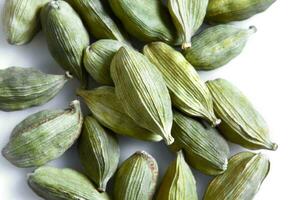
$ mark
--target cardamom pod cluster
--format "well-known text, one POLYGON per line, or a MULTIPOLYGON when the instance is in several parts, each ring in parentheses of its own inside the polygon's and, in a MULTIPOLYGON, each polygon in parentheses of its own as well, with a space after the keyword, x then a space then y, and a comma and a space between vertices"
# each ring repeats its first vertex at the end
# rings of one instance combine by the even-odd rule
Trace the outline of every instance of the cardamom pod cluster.
POLYGON ((207 189, 203 199, 206 200, 214 200, 218 199, 227 200, 237 199, 248 200, 252 200, 259 189, 264 180, 268 174, 270 169, 270 162, 265 156, 261 154, 257 154, 249 152, 244 152, 237 154, 230 159, 229 162, 227 171, 223 174, 216 177, 212 180, 207 189))
POLYGON ((10 67, 0 71, 0 110, 8 111, 12 111, 24 109, 34 106, 42 105, 49 101, 53 98, 60 92, 67 81, 72 78, 72 77, 67 71, 65 75, 56 75, 46 74, 36 69, 32 68, 10 67))
POLYGON ((75 100, 71 104, 69 108, 64 110, 44 110, 29 116, 14 128, 9 141, 2 151, 3 156, 15 166, 24 168, 29 167, 35 167, 43 165, 61 156, 76 140, 79 136, 81 129, 83 119, 79 101, 75 100))
POLYGON ((52 167, 44 166, 37 169, 32 173, 28 175, 28 184, 33 191, 39 196, 45 199, 70 200, 80 200, 78 199, 87 200, 108 200, 110 199, 106 193, 99 193, 95 188, 93 184, 87 177, 80 173, 74 170, 66 168, 64 169, 60 169, 52 167))
POLYGON ((152 200, 157 182, 158 172, 158 168, 157 164, 155 160, 152 156, 147 153, 143 151, 140 151, 133 154, 132 156, 122 163, 116 175, 114 189, 114 200, 152 200))
POLYGON ((220 130, 225 137, 232 142, 240 145, 246 148, 253 149, 261 149, 276 150, 278 145, 270 141, 268 127, 265 121, 259 113, 255 109, 251 103, 243 93, 237 88, 229 82, 223 79, 217 79, 212 81, 208 81, 207 85, 213 97, 214 102, 214 106, 217 116, 221 118, 222 122, 219 127, 220 130))
POLYGON ((89 178, 98 186, 98 190, 102 192, 106 190, 106 186, 108 181, 113 175, 117 169, 119 161, 120 154, 120 150, 116 138, 112 135, 99 124, 93 117, 87 116, 84 121, 83 126, 83 130, 79 140, 79 153, 81 162, 84 167, 86 173, 89 178))

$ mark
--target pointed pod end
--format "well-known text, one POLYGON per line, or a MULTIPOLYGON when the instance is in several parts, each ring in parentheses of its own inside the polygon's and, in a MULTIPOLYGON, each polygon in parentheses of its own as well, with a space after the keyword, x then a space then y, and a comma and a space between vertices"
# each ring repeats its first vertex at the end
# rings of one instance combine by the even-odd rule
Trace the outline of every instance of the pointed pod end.
POLYGON ((168 146, 174 143, 174 138, 171 136, 164 137, 166 136, 163 137, 165 142, 168 146))
POLYGON ((184 50, 187 50, 185 49, 191 48, 192 45, 191 42, 186 42, 182 44, 181 48, 184 50))
POLYGON ((72 74, 68 71, 65 72, 65 77, 68 79, 73 79, 73 78, 72 74))
POLYGON ((271 146, 270 150, 275 151, 278 149, 278 145, 276 143, 272 143, 271 146))

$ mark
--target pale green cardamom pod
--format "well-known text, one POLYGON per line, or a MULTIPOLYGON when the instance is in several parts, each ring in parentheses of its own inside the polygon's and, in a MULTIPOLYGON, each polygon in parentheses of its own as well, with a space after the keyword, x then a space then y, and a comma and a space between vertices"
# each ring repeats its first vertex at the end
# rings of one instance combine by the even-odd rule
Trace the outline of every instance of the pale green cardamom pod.
POLYGON ((83 120, 79 101, 75 100, 71 104, 69 108, 64 110, 44 110, 29 116, 15 127, 10 137, 9 143, 3 148, 2 153, 5 158, 17 167, 27 168, 25 167, 34 167, 43 165, 50 161, 59 157, 76 141, 80 134, 83 120))
POLYGON ((223 173, 227 169, 227 165, 229 153, 229 147, 227 143, 224 138, 220 135, 216 129, 206 125, 206 127, 199 122, 192 118, 183 115, 178 112, 174 112, 174 119, 172 131, 172 135, 175 139, 174 145, 170 147, 174 150, 178 150, 182 149, 185 155, 186 161, 194 168, 206 174, 211 175, 215 175, 223 173))
POLYGON ((270 162, 265 156, 261 154, 257 154, 249 152, 243 152, 237 154, 230 159, 229 162, 227 171, 223 174, 215 177, 209 185, 204 196, 203 200, 252 200, 259 189, 264 180, 268 174, 270 169, 270 162))
POLYGON ((168 168, 165 175, 164 176, 159 190, 157 196, 156 200, 198 200, 197 190, 196 183, 195 179, 191 170, 187 163, 185 161, 182 151, 181 151, 177 153, 177 159, 171 163, 171 164, 168 168))
POLYGON ((180 37, 181 37, 183 42, 182 45, 182 49, 185 49, 191 47, 191 39, 194 34, 195 34, 202 24, 205 16, 208 4, 208 0, 168 0, 168 7, 172 17, 173 21, 178 32, 180 37))
POLYGON ((125 161, 123 163, 118 170, 115 180, 114 193, 114 200, 152 200, 155 190, 157 182, 158 172, 158 168, 157 164, 155 160, 152 156, 142 150, 141 152, 137 152, 125 161))
POLYGON ((66 168, 64 169, 60 169, 52 167, 44 166, 37 169, 32 173, 28 175, 28 184, 33 191, 39 196, 47 200, 110 200, 109 196, 105 193, 99 193, 95 188, 92 182, 84 175, 74 170, 66 168))
POLYGON ((253 149, 263 149, 276 150, 278 146, 270 140, 268 127, 265 121, 259 113, 255 109, 251 103, 243 93, 236 87, 226 80, 222 79, 217 79, 212 81, 208 81, 207 85, 213 97, 214 103, 214 108, 217 115, 222 121, 219 127, 220 130, 225 137, 232 142, 240 145, 246 148, 253 149))
POLYGON ((32 68, 10 67, 0 71, 0 110, 9 111, 19 110, 24 109, 35 106, 44 104, 49 101, 53 98, 60 92, 67 81, 73 77, 68 73, 67 71, 65 75, 56 75, 46 74, 36 69, 32 68))
POLYGON ((83 130, 81 135, 79 139, 79 154, 81 162, 84 168, 87 175, 97 186, 100 192, 105 192, 107 183, 116 171, 118 166, 120 154, 120 149, 116 138, 112 135, 97 122, 93 117, 87 116, 84 121, 83 126, 83 130))
POLYGON ((206 20, 209 22, 216 23, 226 23, 234 21, 239 21, 247 19, 259 13, 263 12, 271 6, 276 0, 245 0, 241 1, 231 0, 210 0, 209 3, 206 16, 206 20))
POLYGON ((39 13, 41 8, 51 0, 5 0, 3 11, 3 25, 7 40, 10 44, 19 45, 25 44, 31 41, 32 39, 40 29, 39 13))
POLYGON ((149 141, 153 141, 157 142, 162 140, 162 137, 147 130, 141 127, 131 118, 127 115, 121 103, 115 94, 114 87, 104 86, 91 90, 78 90, 77 94, 82 97, 94 116, 102 125, 116 133, 122 135, 131 137, 142 140, 149 141))
POLYGON ((103 39, 98 41, 87 47, 84 54, 83 61, 86 70, 87 70, 94 80, 104 85, 113 85, 113 82, 110 75, 110 66, 112 59, 115 54, 119 49, 121 47, 125 45, 124 43, 114 40, 107 39, 103 39))
POLYGON ((184 52, 186 58, 196 69, 201 70, 210 70, 218 68, 226 64, 236 57, 241 53, 245 46, 249 37, 257 31, 256 27, 251 26, 247 29, 242 28, 238 28, 232 25, 218 25, 207 29, 200 34, 196 36, 192 39, 193 46, 184 52))
POLYGON ((205 84, 200 78, 199 75, 192 65, 186 60, 182 54, 178 52, 168 45, 161 42, 155 42, 150 44, 149 44, 144 47, 144 53, 149 60, 153 63, 162 74, 165 81, 170 92, 171 97, 173 105, 177 108, 189 115, 203 118, 215 126, 221 122, 216 117, 213 110, 213 101, 208 89, 205 84))
POLYGON ((171 134, 172 121, 173 117, 171 103, 171 99, 165 82, 163 79, 162 75, 156 67, 142 54, 129 47, 121 47, 114 57, 111 64, 111 75, 115 85, 115 92, 126 112, 137 124, 149 130, 162 136, 167 144, 172 144, 174 140, 171 134))
POLYGON ((84 68, 82 62, 84 49, 89 45, 89 36, 79 16, 78 15, 67 2, 60 0, 53 0, 44 6, 41 12, 41 19, 42 23, 43 31, 46 37, 47 42, 50 52, 54 58, 60 65, 64 69, 69 71, 75 76, 79 79, 83 87, 87 86, 86 85, 86 76, 84 68))

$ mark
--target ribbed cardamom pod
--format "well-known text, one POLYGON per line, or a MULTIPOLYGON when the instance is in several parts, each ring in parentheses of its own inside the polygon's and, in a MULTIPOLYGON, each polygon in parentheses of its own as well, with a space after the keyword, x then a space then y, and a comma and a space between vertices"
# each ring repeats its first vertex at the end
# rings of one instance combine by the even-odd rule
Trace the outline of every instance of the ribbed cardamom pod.
POLYGON ((115 94, 114 87, 104 86, 91 90, 78 90, 77 94, 82 97, 94 116, 102 125, 116 133, 122 135, 132 137, 136 139, 144 140, 149 141, 161 141, 162 137, 157 134, 151 132, 141 127, 131 118, 127 115, 121 103, 115 94))
POLYGON ((3 12, 3 25, 7 40, 10 44, 19 45, 25 44, 31 41, 32 39, 40 29, 39 13, 41 8, 51 0, 6 0, 4 5, 3 12))
POLYGON ((185 161, 182 151, 177 152, 177 159, 171 163, 171 164, 168 168, 166 173, 163 178, 160 188, 157 195, 157 200, 198 200, 197 190, 196 186, 196 182, 192 172, 190 168, 186 162, 185 161))
POLYGON ((217 79, 212 81, 208 81, 207 85, 213 97, 214 103, 214 108, 217 116, 221 118, 222 122, 219 127, 220 131, 226 138, 232 142, 240 145, 246 148, 253 149, 263 149, 276 150, 278 146, 270 140, 269 135, 269 130, 267 125, 265 121, 259 113, 255 109, 251 103, 243 93, 236 87, 226 80, 222 79, 217 79))
POLYGON ((174 140, 171 134, 172 121, 173 117, 171 103, 171 99, 165 82, 161 74, 153 64, 142 54, 129 47, 121 47, 114 57, 111 64, 111 75, 115 85, 115 92, 126 112, 137 124, 149 130, 162 136, 167 144, 172 144, 174 140))
POLYGON ((39 196, 45 199, 58 200, 108 200, 110 199, 106 193, 100 193, 95 189, 93 184, 87 177, 80 173, 74 170, 66 168, 64 169, 60 169, 52 167, 44 166, 37 169, 32 173, 28 175, 28 184, 33 191, 39 196))
POLYGON ((67 81, 72 78, 72 77, 67 71, 65 75, 56 75, 46 74, 36 69, 32 68, 10 67, 0 71, 0 110, 9 111, 19 110, 24 109, 35 106, 44 104, 49 101, 57 95, 61 90, 67 81))
POLYGON ((194 34, 195 34, 202 24, 205 16, 208 4, 208 0, 168 0, 168 7, 172 17, 173 21, 178 32, 180 37, 181 37, 183 42, 182 45, 182 49, 186 49, 190 47, 191 47, 191 39, 194 34))
POLYGON ((86 76, 82 62, 84 49, 89 45, 89 36, 79 16, 78 15, 67 2, 60 0, 53 0, 44 6, 41 12, 41 16, 42 26, 47 42, 50 52, 54 58, 60 65, 64 69, 69 71, 79 79, 83 87, 87 86, 86 85, 86 76))
POLYGON ((259 189, 264 180, 268 174, 270 169, 270 162, 265 156, 261 154, 257 154, 249 152, 243 152, 237 154, 230 159, 229 162, 227 171, 223 174, 215 177, 209 185, 204 196, 204 200, 234 200, 232 199, 241 200, 252 200, 259 189))
POLYGON ((230 0, 210 0, 209 3, 206 16, 206 20, 209 22, 218 23, 227 23, 233 21, 239 21, 247 19, 259 13, 263 12, 271 6, 276 0, 246 0, 242 1, 230 0))
POLYGON ((250 26, 248 29, 238 28, 232 25, 218 25, 207 29, 200 34, 196 36, 192 39, 193 46, 184 52, 186 58, 196 69, 201 70, 210 70, 215 69, 222 66, 226 64, 236 57, 241 53, 245 46, 249 37, 254 34, 257 30, 255 26, 250 26))
POLYGON ((44 110, 29 116, 15 127, 12 133, 9 141, 2 151, 3 156, 15 166, 24 168, 29 167, 34 167, 43 165, 50 161, 60 157, 76 140, 79 137, 83 120, 79 101, 76 100, 71 103, 70 108, 63 110, 44 110))
POLYGON ((200 78, 199 75, 192 65, 186 60, 182 54, 178 52, 168 45, 161 42, 155 42, 150 44, 149 44, 144 47, 144 53, 149 60, 153 63, 162 74, 165 81, 170 92, 171 97, 173 105, 177 108, 189 115, 203 118, 209 122, 213 125, 219 124, 221 122, 215 116, 213 109, 213 101, 208 89, 205 84, 200 78))
POLYGON ((118 166, 120 154, 120 149, 116 138, 112 135, 99 124, 93 117, 87 116, 84 121, 83 126, 83 130, 79 140, 79 154, 81 162, 83 166, 88 177, 98 186, 98 190, 102 192, 106 190, 107 183, 116 171, 118 166))
POLYGON ((85 68, 93 78, 96 81, 102 84, 107 85, 113 85, 113 82, 110 75, 110 66, 112 59, 115 54, 119 49, 121 47, 125 45, 124 43, 114 40, 107 39, 103 39, 96 42, 86 48, 83 59, 84 64, 85 68))
POLYGON ((224 138, 220 135, 216 129, 209 126, 206 127, 199 122, 192 118, 183 115, 178 112, 174 112, 174 119, 172 131, 172 135, 175 139, 174 145, 170 147, 174 150, 178 150, 182 149, 185 155, 186 161, 194 168, 206 174, 211 175, 215 175, 223 173, 227 169, 227 165, 229 153, 229 148, 227 143, 224 138))
POLYGON ((158 174, 158 168, 157 164, 155 160, 152 156, 142 150, 141 152, 137 152, 125 161, 123 163, 118 170, 115 180, 114 193, 114 200, 152 200, 153 195, 156 187, 158 174))

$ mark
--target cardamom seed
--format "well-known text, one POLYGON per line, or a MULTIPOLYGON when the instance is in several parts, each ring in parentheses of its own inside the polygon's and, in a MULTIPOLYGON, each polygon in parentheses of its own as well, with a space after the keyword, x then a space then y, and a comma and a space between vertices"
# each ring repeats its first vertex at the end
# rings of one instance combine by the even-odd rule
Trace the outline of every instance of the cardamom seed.
POLYGON ((29 167, 34 167, 43 165, 50 161, 59 157, 74 143, 80 134, 83 120, 79 101, 76 100, 71 103, 70 108, 63 110, 44 110, 29 116, 14 128, 9 141, 2 151, 3 156, 15 166, 24 168, 29 167))
POLYGON ((129 47, 121 47, 113 58, 111 65, 111 75, 115 85, 115 92, 126 112, 136 123, 154 133, 161 135, 167 144, 172 144, 174 140, 171 134, 172 121, 173 117, 170 96, 166 85, 161 74, 153 64, 142 54, 129 47))
POLYGON ((229 162, 227 171, 225 173, 214 178, 209 185, 204 196, 204 200, 220 200, 218 199, 227 200, 237 199, 248 200, 252 200, 259 189, 264 180, 268 174, 270 167, 270 162, 266 157, 261 154, 257 154, 249 152, 243 152, 238 154, 237 154, 230 159, 229 162))
POLYGON ((144 47, 144 53, 149 60, 154 64, 161 73, 166 83, 171 95, 172 102, 174 106, 187 114, 192 116, 201 117, 210 122, 214 126, 221 122, 215 117, 213 109, 213 101, 208 89, 205 84, 200 78, 197 72, 191 64, 178 52, 166 44, 159 42, 155 42, 150 44, 149 44, 144 47))
POLYGON ((142 150, 141 152, 137 152, 125 161, 123 163, 120 167, 116 175, 115 182, 114 192, 114 196, 115 200, 151 200, 154 194, 157 182, 158 172, 158 168, 157 164, 155 160, 152 156, 142 150))
POLYGON ((87 177, 80 173, 74 170, 66 168, 64 169, 60 169, 52 167, 47 166, 43 166, 38 168, 32 173, 28 175, 28 184, 33 191, 39 196, 45 199, 66 200, 108 200, 110 199, 106 193, 100 193, 95 189, 93 184, 87 177))
POLYGON ((113 175, 117 169, 119 161, 120 154, 120 150, 118 144, 117 139, 101 126, 93 117, 87 116, 84 121, 83 126, 83 130, 79 140, 79 153, 81 162, 83 166, 88 177, 98 186, 98 190, 102 192, 106 190, 106 186, 108 181, 113 175))
POLYGON ((253 149, 263 149, 276 150, 278 146, 270 141, 269 135, 269 131, 267 125, 265 121, 262 117, 255 109, 251 103, 243 93, 237 88, 229 82, 223 79, 217 79, 212 81, 208 81, 207 85, 213 97, 214 103, 214 108, 217 116, 221 118, 222 122, 219 127, 220 131, 226 138, 232 142, 240 145, 246 148, 253 149))

